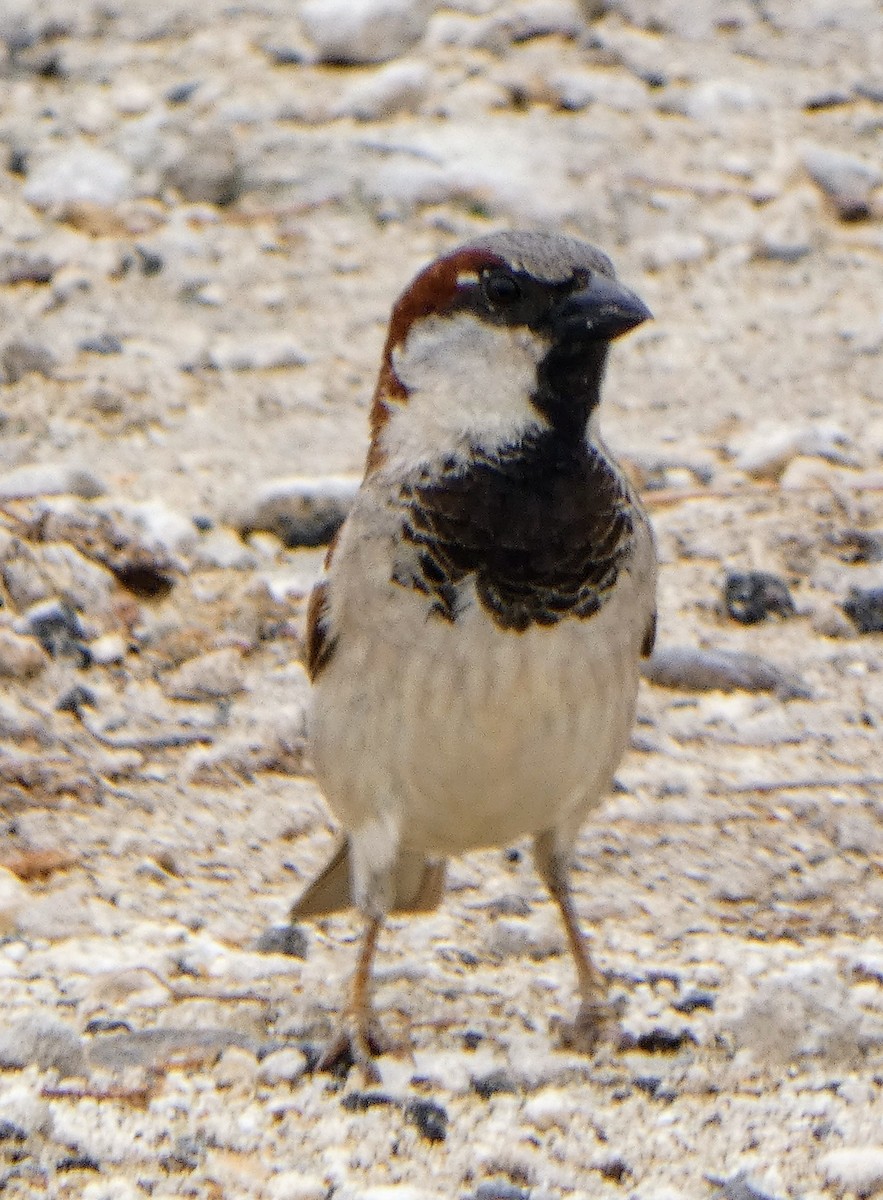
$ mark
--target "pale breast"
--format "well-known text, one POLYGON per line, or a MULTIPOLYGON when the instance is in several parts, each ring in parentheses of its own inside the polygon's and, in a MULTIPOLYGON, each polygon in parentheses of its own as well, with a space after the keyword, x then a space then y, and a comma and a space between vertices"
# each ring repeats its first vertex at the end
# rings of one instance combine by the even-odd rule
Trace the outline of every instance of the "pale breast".
POLYGON ((313 753, 319 780, 331 807, 347 827, 356 828, 378 813, 395 814, 410 845, 439 853, 453 853, 475 846, 503 843, 583 814, 604 794, 626 744, 633 719, 640 647, 652 609, 654 564, 649 529, 638 520, 629 554, 620 564, 610 595, 591 617, 563 616, 552 624, 533 623, 522 629, 505 628, 493 620, 469 579, 459 586, 455 621, 434 612, 423 594, 390 580, 394 541, 382 529, 385 517, 356 517, 335 557, 330 621, 339 635, 335 652, 316 683, 312 719, 313 753))

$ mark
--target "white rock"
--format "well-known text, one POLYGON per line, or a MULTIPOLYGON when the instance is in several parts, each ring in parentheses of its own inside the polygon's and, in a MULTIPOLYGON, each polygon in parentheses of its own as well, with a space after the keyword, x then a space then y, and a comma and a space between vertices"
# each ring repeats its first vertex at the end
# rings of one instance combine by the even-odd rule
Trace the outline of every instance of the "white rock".
POLYGON ((220 338, 208 349, 205 361, 207 366, 214 369, 235 371, 273 369, 304 365, 309 360, 301 348, 285 332, 275 333, 257 333, 246 336, 227 336, 220 338))
POLYGON ((154 90, 144 82, 123 77, 116 82, 112 90, 112 101, 116 109, 120 114, 128 116, 142 114, 148 110, 154 102, 155 96, 154 90))
POLYGON ((646 271, 658 271, 674 265, 682 265, 700 261, 708 256, 708 244, 705 238, 700 235, 670 230, 650 239, 638 239, 635 247, 642 265, 646 271))
POLYGON ((0 738, 6 738, 18 742, 26 742, 35 740, 42 745, 48 745, 54 740, 47 720, 23 705, 13 696, 5 696, 0 693, 0 738))
POLYGON ((883 1145, 873 1146, 842 1147, 831 1151, 819 1158, 818 1166, 828 1182, 860 1197, 869 1197, 883 1189, 883 1145))
POLYGON ((329 1193, 328 1183, 324 1178, 313 1175, 307 1175, 295 1170, 283 1171, 272 1177, 266 1186, 267 1200, 325 1200, 329 1193))
POLYGON ((218 1087, 248 1086, 253 1085, 257 1076, 258 1064, 255 1055, 246 1049, 238 1046, 233 1045, 226 1048, 221 1055, 213 1070, 213 1078, 218 1087))
POLYGON ((210 531, 199 540, 194 551, 193 558, 197 565, 215 568, 241 570, 255 569, 258 559, 254 552, 232 530, 225 528, 217 528, 210 531))
POLYGON ((39 564, 55 595, 64 597, 65 602, 88 617, 108 613, 112 607, 112 598, 116 589, 116 582, 111 572, 105 567, 92 561, 73 546, 63 543, 49 543, 37 548, 39 564))
POLYGON ((557 73, 549 79, 549 85, 560 106, 568 110, 579 110, 597 102, 617 111, 632 112, 647 106, 646 87, 636 79, 613 71, 589 71, 579 72, 570 71, 557 73))
POLYGON ((46 502, 42 515, 44 537, 49 541, 68 542, 90 557, 105 564, 113 571, 144 569, 162 573, 183 569, 179 556, 192 552, 198 534, 190 520, 169 508, 162 501, 134 502, 108 498, 89 505, 63 498, 46 502))
POLYGON ((834 1062, 852 1061, 860 1056, 862 1043, 862 1015, 843 981, 827 962, 808 960, 765 980, 758 988, 733 1027, 738 1046, 750 1049, 760 1061, 789 1062, 811 1057, 834 1062))
POLYGON ((12 872, 0 866, 0 936, 8 936, 17 930, 20 915, 31 901, 30 892, 23 882, 12 872))
POLYGON ((122 1175, 112 1175, 99 1180, 94 1180, 85 1185, 80 1193, 81 1200, 142 1200, 144 1191, 122 1175))
POLYGON ((92 499, 103 494, 105 490, 103 482, 92 472, 84 468, 62 464, 46 463, 19 467, 0 475, 0 501, 16 499, 27 499, 42 495, 55 495, 70 494, 86 499, 92 499))
POLYGON ((750 85, 735 80, 721 79, 711 79, 690 89, 684 99, 684 111, 688 116, 698 119, 713 117, 723 114, 743 112, 763 106, 765 102, 750 85))
POLYGON ((95 934, 96 928, 84 886, 74 884, 31 900, 27 908, 20 914, 18 923, 21 933, 32 938, 44 938, 48 940, 59 940, 77 936, 95 934))
POLYGON ((133 195, 134 177, 129 165, 112 153, 84 144, 71 145, 50 154, 35 165, 22 192, 27 202, 41 209, 71 204, 86 203, 109 208, 133 195))
POLYGON ((183 662, 180 667, 166 676, 163 681, 163 689, 169 697, 180 700, 197 701, 221 699, 245 689, 245 677, 240 653, 232 647, 225 647, 183 662))
POLYGON ((260 1082, 270 1085, 282 1083, 294 1083, 302 1077, 307 1067, 307 1059, 304 1053, 295 1047, 287 1047, 267 1055, 260 1064, 258 1075, 260 1082))
POLYGON ((404 1184, 388 1185, 370 1186, 358 1191, 358 1200, 442 1200, 446 1194, 404 1184))
POLYGON ((549 1088, 541 1091, 527 1100, 522 1111, 522 1117, 528 1123, 541 1130, 547 1130, 554 1127, 565 1131, 569 1129, 574 1117, 575 1103, 572 1095, 567 1089, 549 1088))
POLYGON ((50 1119, 49 1104, 38 1095, 41 1083, 33 1078, 23 1080, 19 1077, 13 1076, 0 1083, 0 1112, 3 1118, 21 1130, 28 1136, 45 1131, 50 1119))
POLYGON ((387 118, 401 112, 415 112, 426 97, 431 77, 429 69, 423 63, 409 62, 392 64, 357 81, 345 92, 335 112, 339 116, 350 116, 358 120, 367 121, 387 118))
POLYGON ((300 16, 307 34, 316 47, 319 58, 325 61, 355 64, 387 61, 402 53, 417 42, 423 34, 433 7, 432 0, 305 0, 301 7, 300 16))
POLYGON ((109 665, 124 661, 128 649, 126 640, 122 635, 115 633, 110 633, 96 639, 89 644, 89 651, 93 663, 100 665, 109 665))
POLYGON ((537 961, 559 954, 563 951, 563 938, 557 927, 542 928, 539 924, 539 917, 527 921, 505 920, 497 919, 492 922, 485 941, 488 951, 502 958, 525 956, 537 961))
POLYGON ((871 208, 871 193, 883 180, 883 172, 880 168, 853 155, 812 144, 803 147, 802 160, 807 172, 813 181, 832 201, 840 217, 845 220, 852 220, 868 216, 871 208))
POLYGON ((800 456, 817 457, 842 465, 853 465, 854 461, 849 454, 852 443, 848 435, 838 426, 830 422, 816 422, 809 426, 780 425, 774 426, 764 423, 745 438, 730 447, 734 466, 755 478, 779 478, 793 458, 800 456))
POLYGON ((39 673, 49 660, 41 647, 33 638, 20 636, 7 630, 0 630, 0 677, 24 679, 39 673))

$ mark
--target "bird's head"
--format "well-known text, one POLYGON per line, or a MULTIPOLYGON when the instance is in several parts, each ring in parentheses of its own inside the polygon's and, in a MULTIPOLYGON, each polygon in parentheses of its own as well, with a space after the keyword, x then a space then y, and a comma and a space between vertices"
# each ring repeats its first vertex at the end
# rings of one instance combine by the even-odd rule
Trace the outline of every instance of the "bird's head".
POLYGON ((372 412, 368 473, 386 463, 407 467, 440 458, 478 453, 495 454, 540 428, 554 429, 564 437, 583 437, 599 398, 609 343, 650 317, 650 311, 637 296, 618 282, 610 259, 593 246, 565 236, 535 232, 508 232, 481 237, 437 259, 418 274, 393 307, 372 412))

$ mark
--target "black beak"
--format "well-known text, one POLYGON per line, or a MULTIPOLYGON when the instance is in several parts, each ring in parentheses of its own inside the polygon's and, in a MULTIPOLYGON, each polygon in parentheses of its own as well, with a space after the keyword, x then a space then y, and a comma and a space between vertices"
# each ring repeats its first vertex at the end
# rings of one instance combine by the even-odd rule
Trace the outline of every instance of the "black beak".
POLYGON ((551 314, 551 325, 554 341, 560 343, 587 341, 610 341, 624 334, 651 317, 652 313, 636 295, 616 281, 605 275, 594 275, 586 287, 569 295, 551 314))

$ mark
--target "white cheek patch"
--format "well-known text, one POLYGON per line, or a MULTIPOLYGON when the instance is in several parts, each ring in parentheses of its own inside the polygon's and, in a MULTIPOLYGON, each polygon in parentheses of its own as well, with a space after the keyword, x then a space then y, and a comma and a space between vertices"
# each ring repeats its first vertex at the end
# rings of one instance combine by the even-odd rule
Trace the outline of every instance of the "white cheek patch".
POLYGON ((463 450, 471 444, 489 453, 515 441, 531 430, 547 424, 529 399, 536 387, 536 367, 548 349, 548 343, 530 330, 491 325, 472 315, 461 313, 448 318, 436 316, 425 318, 412 328, 404 344, 392 352, 393 368, 409 396, 405 403, 391 407, 390 418, 383 430, 382 445, 388 458, 411 463, 463 450))

